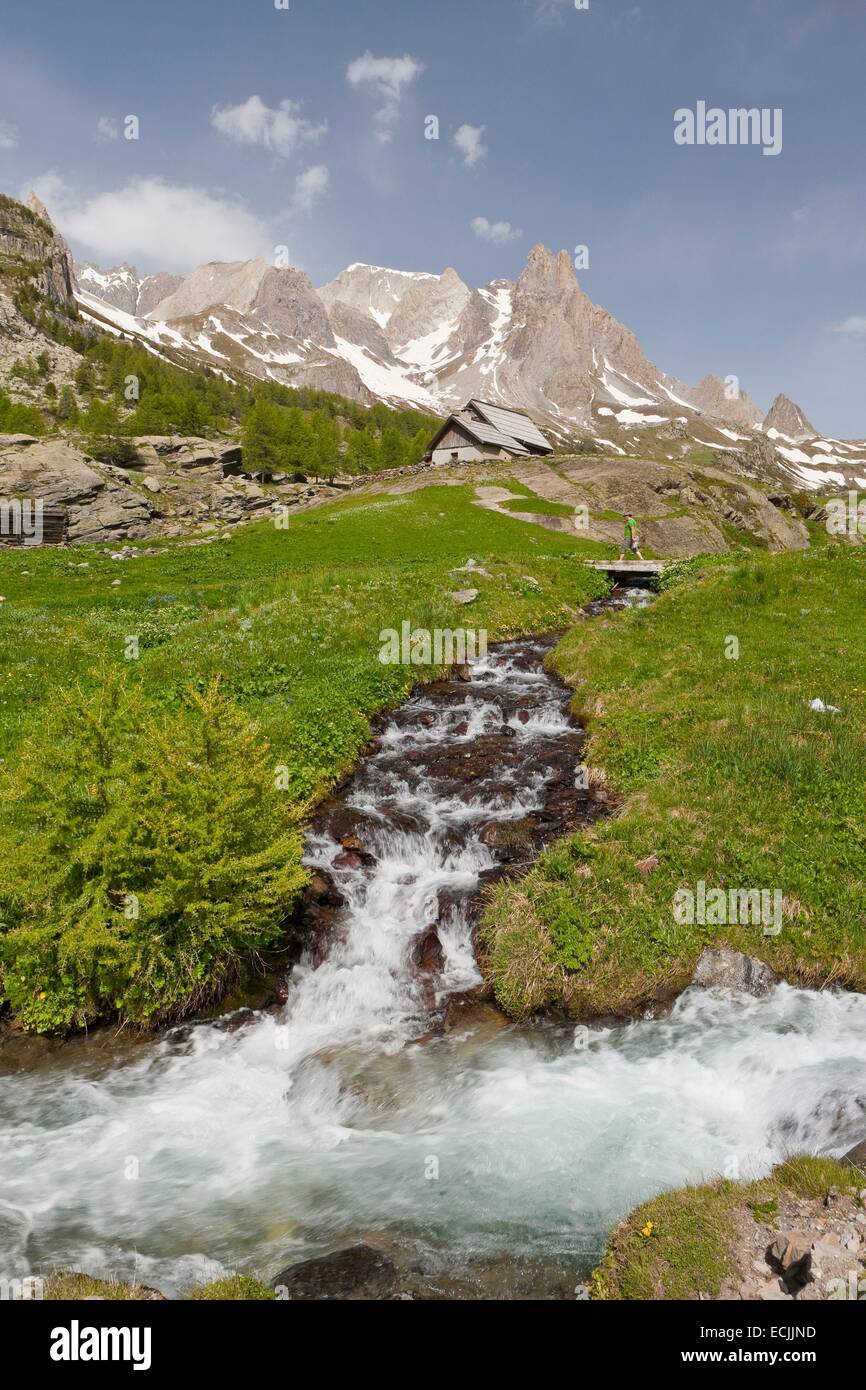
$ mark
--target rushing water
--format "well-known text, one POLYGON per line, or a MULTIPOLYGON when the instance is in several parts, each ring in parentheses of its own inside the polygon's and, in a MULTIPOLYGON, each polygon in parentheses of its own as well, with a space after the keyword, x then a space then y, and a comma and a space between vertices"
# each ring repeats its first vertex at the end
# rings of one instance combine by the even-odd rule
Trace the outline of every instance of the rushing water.
POLYGON ((667 1017, 576 1034, 563 1024, 507 1025, 489 1007, 448 1018, 447 997, 479 983, 472 947, 472 897, 498 867, 489 831, 498 824, 557 832, 580 759, 581 735, 567 715, 568 693, 541 671, 544 642, 497 648, 467 685, 421 691, 391 718, 350 784, 308 837, 308 863, 326 873, 343 898, 323 941, 293 971, 284 1009, 175 1031, 157 1044, 68 1045, 22 1063, 14 1050, 0 1051, 0 1272, 10 1278, 62 1266, 140 1278, 170 1291, 237 1267, 267 1274, 297 1260, 366 1239, 385 1247, 422 1289, 460 1296, 507 1296, 520 1288, 566 1296, 598 1256, 606 1230, 634 1204, 661 1189, 721 1172, 750 1177, 791 1151, 844 1150, 866 1133, 866 997, 778 988, 766 999, 687 990, 667 1017), (425 973, 412 964, 415 942, 437 920, 442 957, 425 973), (346 817, 361 834, 363 857, 338 843, 346 817))

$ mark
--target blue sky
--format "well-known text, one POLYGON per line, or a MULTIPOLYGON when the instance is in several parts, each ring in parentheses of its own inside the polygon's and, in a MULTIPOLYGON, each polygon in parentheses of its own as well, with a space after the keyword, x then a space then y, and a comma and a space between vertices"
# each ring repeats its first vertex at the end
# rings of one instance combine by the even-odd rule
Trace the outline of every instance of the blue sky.
POLYGON ((866 0, 590 0, 585 11, 565 0, 293 0, 283 10, 271 0, 89 0, 77 5, 3 0, 0 58, 0 190, 16 195, 35 184, 78 255, 105 265, 128 259, 142 270, 186 270, 203 261, 272 253, 281 244, 318 285, 353 261, 437 271, 452 264, 471 286, 520 273, 532 244, 589 249, 589 267, 578 274, 585 290, 637 333, 647 354, 662 368, 690 382, 709 372, 735 375, 764 408, 784 389, 824 433, 866 435, 866 0), (782 108, 784 145, 774 158, 755 146, 680 146, 674 142, 674 111, 701 101, 716 107, 782 108), (139 139, 123 138, 128 114, 139 118, 139 139), (425 139, 425 119, 439 118, 439 140, 425 139))

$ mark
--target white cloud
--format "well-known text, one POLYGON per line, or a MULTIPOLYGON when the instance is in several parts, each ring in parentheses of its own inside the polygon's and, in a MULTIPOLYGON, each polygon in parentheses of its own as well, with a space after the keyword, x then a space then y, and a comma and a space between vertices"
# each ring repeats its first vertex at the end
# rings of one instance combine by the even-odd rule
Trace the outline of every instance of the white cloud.
POLYGON ((80 199, 56 173, 47 173, 31 185, 63 235, 82 244, 100 260, 114 263, 139 260, 157 268, 186 271, 206 261, 246 259, 269 252, 272 239, 266 225, 237 202, 202 188, 170 184, 159 178, 133 179, 120 188, 80 199))
POLYGON ((95 138, 98 143, 107 143, 119 139, 119 130, 118 125, 115 119, 111 117, 102 115, 98 119, 96 125, 96 133, 95 138))
POLYGON ((408 54, 398 57, 377 57, 368 51, 348 65, 346 76, 349 84, 357 88, 363 88, 375 95, 382 103, 374 118, 376 137, 382 144, 390 142, 393 136, 393 128, 396 123, 404 90, 424 71, 424 64, 408 54))
POLYGON ((851 316, 840 324, 833 326, 833 331, 839 333, 862 334, 866 334, 866 315, 856 315, 851 316))
POLYGON ((239 144, 259 145, 284 158, 288 157, 303 145, 317 143, 328 130, 327 120, 316 124, 300 116, 300 103, 285 99, 275 108, 268 108, 258 95, 252 95, 246 101, 235 106, 214 107, 211 114, 211 124, 223 135, 239 144))
POLYGON ((518 239, 523 236, 523 231, 518 228, 514 228, 510 222, 502 221, 491 223, 486 217, 480 216, 473 219, 471 226, 474 233, 477 238, 499 244, 504 244, 518 239))
POLYGON ((292 200, 293 209, 304 212, 310 212, 318 201, 327 193, 330 182, 330 174, 327 166, 321 164, 309 167, 295 178, 292 200))
POLYGON ((14 124, 4 120, 0 120, 0 150, 8 150, 15 149, 18 145, 18 127, 14 124))
POLYGON ((454 144, 463 156, 464 164, 468 167, 472 167, 487 155, 488 150, 481 140, 486 127, 475 127, 464 123, 456 132, 454 136, 454 144))

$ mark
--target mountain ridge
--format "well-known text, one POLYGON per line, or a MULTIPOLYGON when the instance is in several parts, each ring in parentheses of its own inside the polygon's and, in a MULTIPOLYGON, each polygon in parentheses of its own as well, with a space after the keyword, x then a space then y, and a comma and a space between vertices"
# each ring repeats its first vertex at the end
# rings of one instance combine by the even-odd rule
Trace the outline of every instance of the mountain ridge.
MULTIPOLYGON (((451 266, 441 272, 401 270, 355 262, 318 289, 303 271, 273 266, 265 260, 208 263, 181 277, 160 273, 143 276, 126 263, 105 272, 89 261, 72 266, 74 301, 84 322, 140 341, 150 352, 224 374, 330 391, 368 407, 379 401, 443 416, 475 397, 528 410, 559 447, 611 456, 682 458, 697 447, 725 454, 753 476, 770 476, 777 470, 797 488, 866 486, 866 443, 819 437, 799 406, 780 395, 765 415, 734 379, 708 376, 691 386, 664 372, 647 355, 635 334, 583 291, 568 252, 533 246, 518 280, 496 279, 472 290, 451 266)), ((69 254, 58 232, 51 252, 55 272, 69 254)), ((52 224, 42 204, 34 215, 52 224)))
MULTIPOLYGON (((226 307, 251 316, 286 340, 342 356, 352 370, 344 375, 353 396, 417 401, 426 389, 431 403, 445 407, 471 395, 488 393, 500 400, 563 417, 585 428, 606 408, 625 425, 672 423, 672 404, 735 425, 759 429, 765 417, 749 396, 712 375, 692 386, 666 374, 647 357, 635 334, 602 306, 595 304, 580 286, 568 252, 555 253, 540 244, 531 249, 525 269, 516 281, 501 279, 471 290, 451 266, 442 272, 408 271, 356 262, 317 289, 301 270, 270 267, 265 260, 205 263, 185 276, 140 276, 126 264, 105 273, 89 262, 75 268, 80 293, 151 323, 171 324, 226 307), (655 415, 641 416, 634 407, 655 406, 655 415)), ((285 352, 273 354, 276 367, 290 368, 285 352)), ((310 353, 299 352, 299 367, 310 353)))
POLYGON ((683 457, 697 446, 718 451, 752 477, 783 478, 793 487, 814 490, 866 485, 866 444, 820 437, 797 405, 781 394, 765 414, 735 379, 707 375, 692 386, 664 372, 646 354, 636 334, 588 296, 579 283, 569 254, 535 245, 518 280, 498 279, 471 290, 451 266, 441 273, 399 270, 356 262, 318 289, 302 271, 272 267, 263 260, 207 264, 191 272, 141 319, 125 316, 82 287, 95 277, 79 279, 78 303, 84 314, 107 315, 119 330, 142 335, 154 351, 166 345, 190 352, 213 369, 332 391, 368 406, 378 400, 445 416, 474 397, 527 410, 559 445, 618 456, 683 457))

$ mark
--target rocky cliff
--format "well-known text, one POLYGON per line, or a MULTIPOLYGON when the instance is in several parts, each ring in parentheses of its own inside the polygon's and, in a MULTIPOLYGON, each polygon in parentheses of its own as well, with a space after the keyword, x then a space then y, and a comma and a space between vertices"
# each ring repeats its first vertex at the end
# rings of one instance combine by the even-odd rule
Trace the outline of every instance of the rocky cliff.
POLYGON ((39 326, 41 316, 68 322, 77 319, 73 262, 69 248, 51 223, 43 205, 32 195, 28 206, 0 195, 0 387, 14 400, 26 401, 28 394, 11 374, 16 362, 46 354, 49 362, 47 377, 58 388, 68 380, 80 362, 80 356, 70 348, 59 344, 39 326), (25 299, 30 307, 28 318, 20 305, 25 299))
POLYGON ((26 283, 50 303, 71 313, 75 313, 74 277, 73 262, 68 247, 51 223, 45 208, 32 193, 27 206, 0 194, 0 288, 11 294, 26 283))

